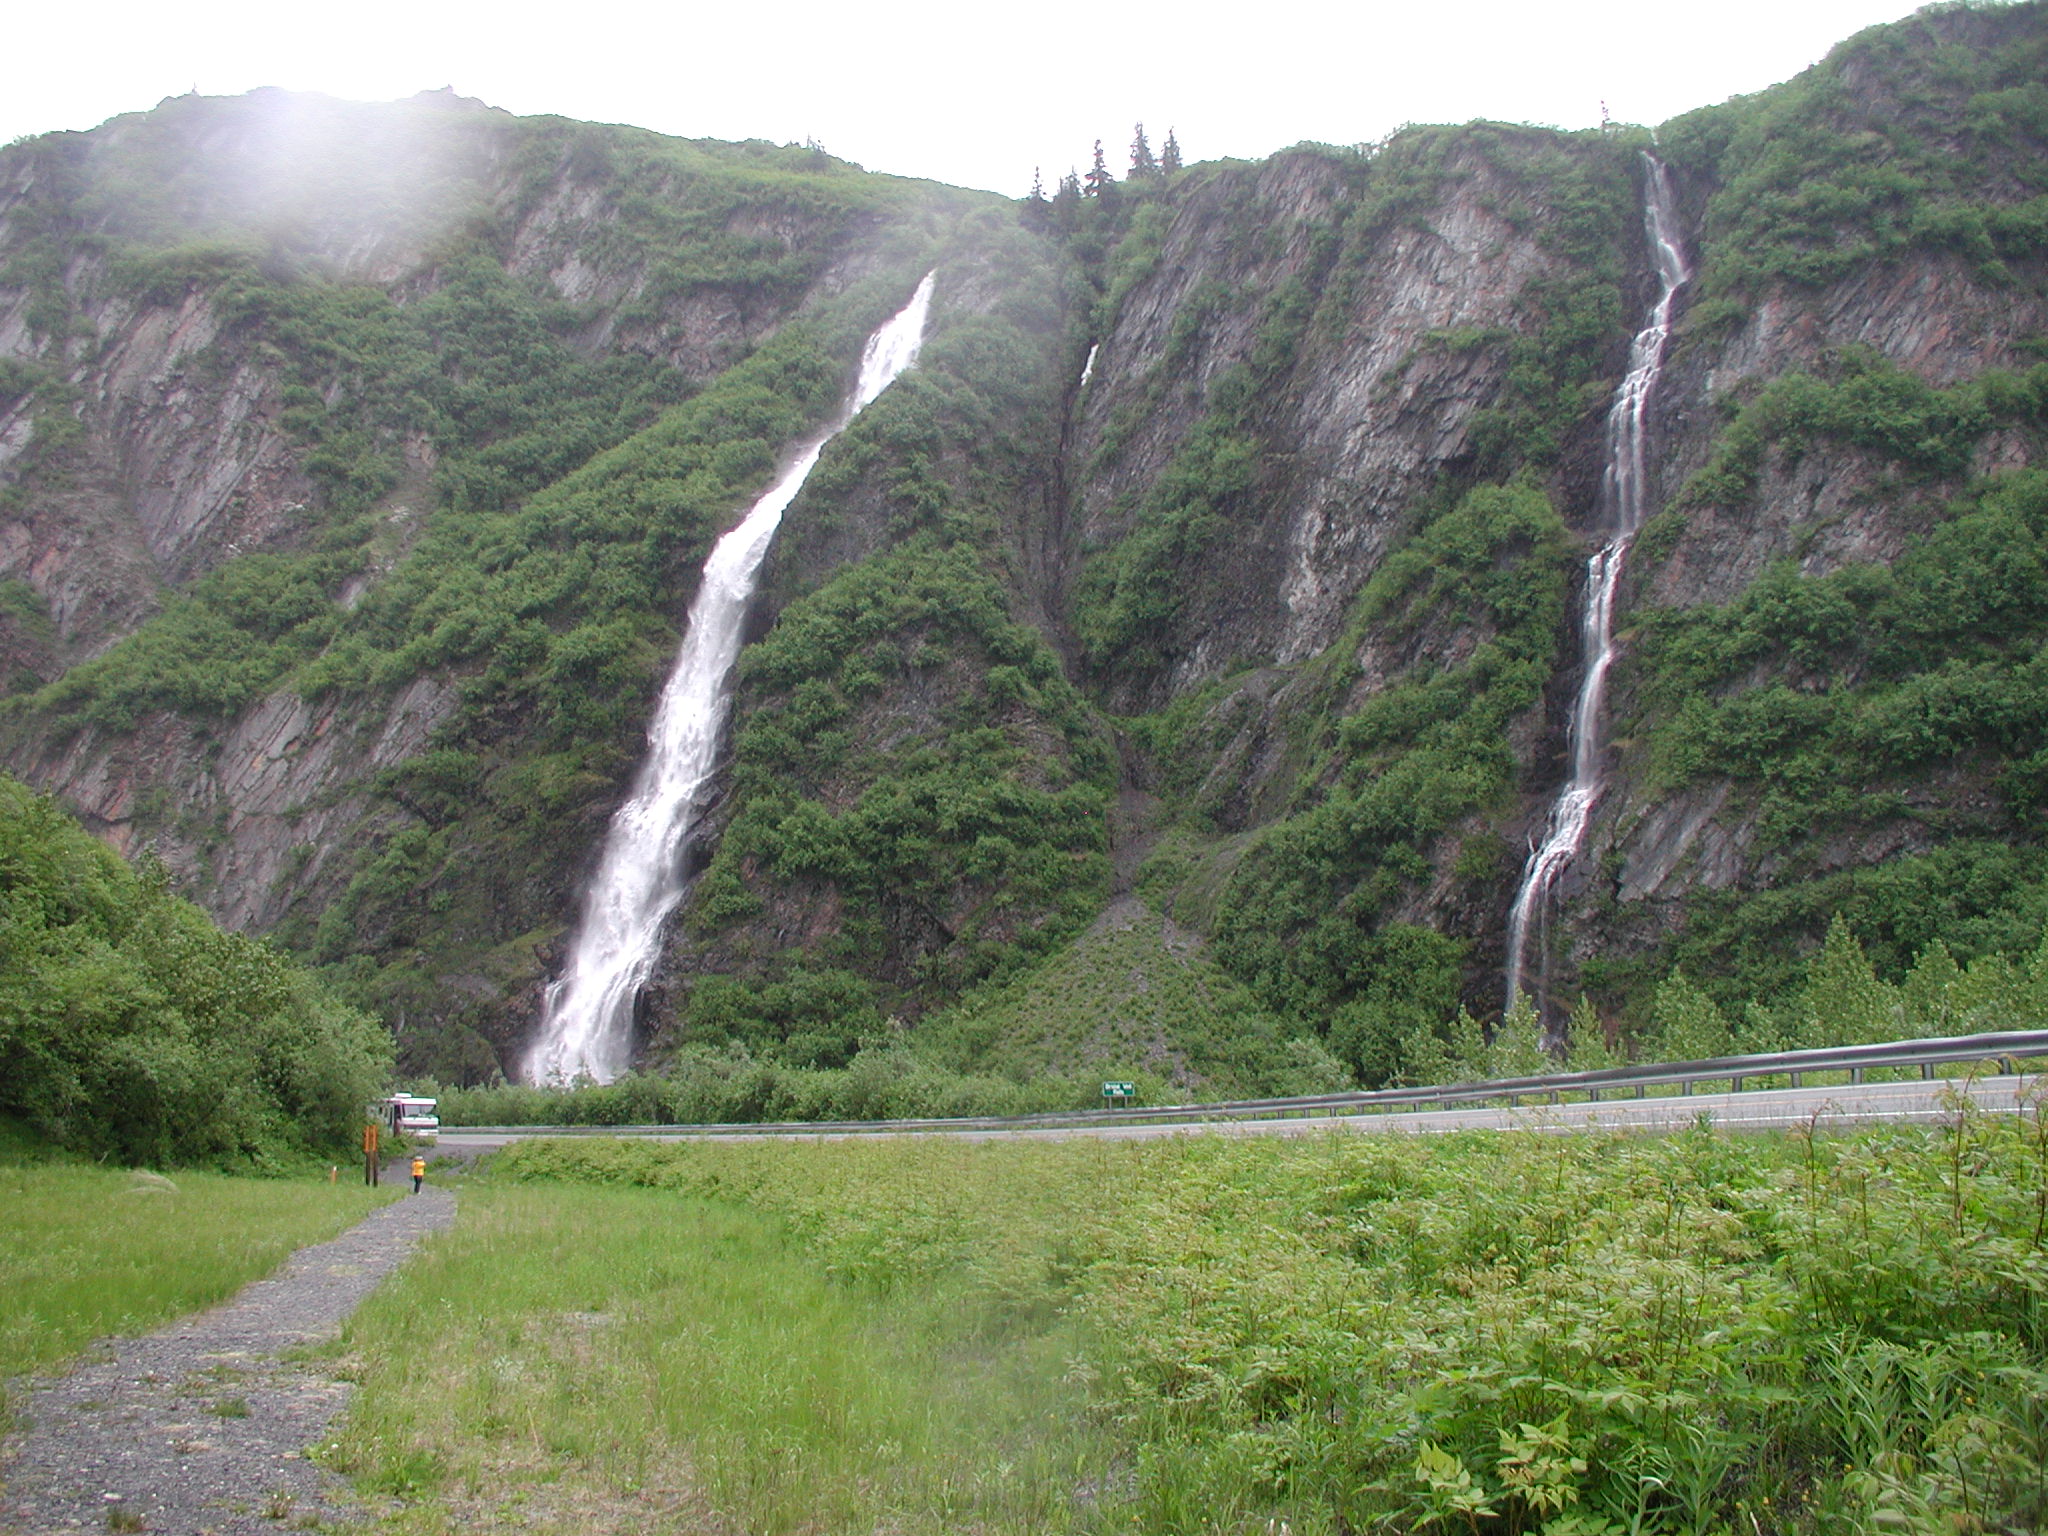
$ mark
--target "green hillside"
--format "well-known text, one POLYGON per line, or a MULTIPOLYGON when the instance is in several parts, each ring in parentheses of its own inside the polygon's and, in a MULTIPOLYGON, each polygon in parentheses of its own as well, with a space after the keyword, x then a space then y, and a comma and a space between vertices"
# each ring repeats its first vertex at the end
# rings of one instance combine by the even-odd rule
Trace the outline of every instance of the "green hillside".
POLYGON ((715 143, 501 112, 442 92, 376 107, 273 92, 198 98, 0 151, 0 758, 123 847, 156 847, 171 885, 236 930, 266 935, 384 1023, 406 1072, 480 1089, 519 1069, 712 542, 845 398, 864 337, 931 271, 937 295, 920 362, 831 444, 785 521, 750 619, 725 756, 687 855, 690 885, 637 1007, 634 1059, 690 1103, 834 1105, 860 1062, 887 1082, 973 1080, 962 1102, 1066 1102, 1095 1074, 1181 1097, 1440 1074, 1502 1023, 1509 907, 1570 767, 1587 557, 1606 539, 1607 413, 1657 284, 1643 219, 1657 153, 1692 267, 1645 422, 1652 505, 1617 592, 1601 786, 1583 851, 1543 911, 1530 976, 1550 1049, 1642 1052, 1696 993, 1744 1044, 1854 1032, 1808 1016, 1815 967, 1854 948, 1895 999, 1942 962, 1979 977, 2026 974, 2048 918, 2041 812, 2048 424, 2048 6, 1934 6, 1846 41, 1798 79, 1663 124, 1575 133, 1483 121, 1239 162, 1133 165, 1021 201, 870 174, 810 147, 715 143))

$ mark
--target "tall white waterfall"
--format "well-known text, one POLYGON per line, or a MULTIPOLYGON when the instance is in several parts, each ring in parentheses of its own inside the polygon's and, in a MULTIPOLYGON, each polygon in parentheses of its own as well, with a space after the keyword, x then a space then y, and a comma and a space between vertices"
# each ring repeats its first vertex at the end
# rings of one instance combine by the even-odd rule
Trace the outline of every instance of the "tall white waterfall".
POLYGON ((1612 402, 1606 423, 1606 467, 1601 496, 1601 522, 1607 540, 1589 560, 1581 625, 1584 671, 1569 727, 1572 773, 1550 810, 1545 839, 1531 853, 1508 919, 1506 1001, 1511 1009, 1522 991, 1532 925, 1537 923, 1550 890, 1578 856, 1605 781, 1605 690, 1615 656, 1612 619, 1616 590, 1631 544, 1646 517, 1646 410, 1662 370, 1675 294, 1692 275, 1679 242, 1668 174, 1661 163, 1646 154, 1645 227, 1659 275, 1660 293, 1646 323, 1634 338, 1627 372, 1612 402))
POLYGON ((915 360, 921 345, 935 279, 928 273, 905 307, 866 342, 854 394, 830 428, 802 449, 735 528, 723 536, 707 559, 679 654, 650 727, 649 748, 631 796, 613 817, 564 973, 547 991, 544 1021, 526 1062, 526 1076, 535 1083, 566 1083, 584 1076, 607 1083, 625 1071, 630 1056, 633 1004, 655 963, 664 923, 683 893, 684 845, 697 819, 699 796, 711 776, 731 697, 729 684, 758 570, 781 519, 829 441, 915 360))

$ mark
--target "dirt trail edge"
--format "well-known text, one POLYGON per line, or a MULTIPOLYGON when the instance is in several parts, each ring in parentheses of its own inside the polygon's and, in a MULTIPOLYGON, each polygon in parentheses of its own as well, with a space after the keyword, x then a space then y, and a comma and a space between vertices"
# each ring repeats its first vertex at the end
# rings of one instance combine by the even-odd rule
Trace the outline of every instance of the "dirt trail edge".
POLYGON ((430 1188, 381 1208, 333 1240, 299 1250, 272 1275, 249 1285, 228 1302, 150 1333, 97 1347, 69 1375, 36 1380, 19 1405, 23 1430, 7 1438, 0 1464, 0 1532, 20 1536, 87 1530, 222 1536, 351 1525, 362 1517, 341 1480, 305 1458, 346 1404, 351 1387, 318 1367, 283 1361, 282 1352, 332 1339, 358 1304, 427 1234, 451 1225, 456 1201, 446 1189, 430 1188))

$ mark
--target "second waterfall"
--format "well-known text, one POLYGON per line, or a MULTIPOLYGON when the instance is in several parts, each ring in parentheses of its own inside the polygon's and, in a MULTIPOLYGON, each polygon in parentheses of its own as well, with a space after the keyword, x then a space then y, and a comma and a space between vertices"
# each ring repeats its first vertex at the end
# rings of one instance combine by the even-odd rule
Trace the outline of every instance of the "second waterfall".
POLYGON ((1569 725, 1571 774, 1551 808, 1543 841, 1531 853, 1507 922, 1506 1004, 1511 1010, 1523 990, 1531 938, 1555 884, 1580 854, 1605 781, 1605 689, 1615 656, 1612 616, 1616 592, 1629 549, 1648 514, 1646 495, 1647 408, 1662 371, 1676 293, 1692 277, 1677 234, 1673 194, 1665 166, 1645 155, 1645 229, 1659 277, 1659 294, 1645 325, 1634 337, 1627 371, 1611 404, 1606 425, 1606 466, 1599 509, 1605 541, 1589 561, 1581 623, 1583 674, 1569 725))
POLYGON ((755 580, 786 507, 794 500, 827 443, 914 361, 921 346, 935 279, 928 273, 906 306, 868 338, 854 393, 830 427, 803 447, 738 525, 721 539, 706 561, 681 650, 659 703, 633 793, 613 817, 563 975, 548 988, 542 1028, 526 1062, 526 1076, 535 1083, 565 1083, 584 1077, 608 1083, 630 1064, 634 1002, 653 969, 666 920, 684 892, 684 845, 697 820, 699 796, 711 777, 731 700, 730 681, 755 580))

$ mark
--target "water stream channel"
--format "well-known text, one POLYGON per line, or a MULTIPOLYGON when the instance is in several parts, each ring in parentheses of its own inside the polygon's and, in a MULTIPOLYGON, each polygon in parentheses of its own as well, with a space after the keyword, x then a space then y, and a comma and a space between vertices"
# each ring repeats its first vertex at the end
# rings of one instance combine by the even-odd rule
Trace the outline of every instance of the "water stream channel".
MULTIPOLYGON (((1679 240, 1673 194, 1665 166, 1645 155, 1644 225, 1659 277, 1659 294, 1646 322, 1634 338, 1628 368, 1612 402, 1606 421, 1606 464, 1597 516, 1605 539, 1589 561, 1580 626, 1583 674, 1569 724, 1570 774, 1551 807, 1543 840, 1532 848, 1508 919, 1505 1006, 1512 1009, 1525 988, 1533 937, 1540 974, 1548 959, 1544 930, 1555 888, 1583 850, 1591 818, 1606 782, 1605 694, 1616 651, 1612 620, 1615 595, 1631 544, 1647 518, 1646 469, 1647 410, 1662 372, 1675 298, 1692 274, 1679 240)), ((1539 1003, 1547 989, 1538 984, 1539 1003)))
POLYGON ((685 847, 700 815, 702 794, 713 775, 731 700, 731 678, 758 572, 785 511, 797 495, 826 445, 915 360, 921 345, 935 281, 928 273, 906 306, 875 332, 866 343, 854 392, 828 430, 805 444, 737 526, 723 536, 707 559, 677 660, 661 696, 633 792, 613 817, 562 975, 548 987, 542 1024, 526 1062, 526 1077, 535 1083, 610 1082, 630 1065, 635 1001, 653 969, 667 919, 685 892, 685 847))

